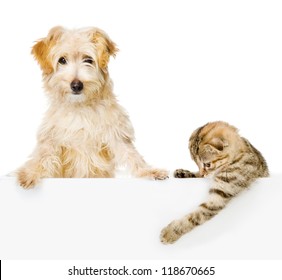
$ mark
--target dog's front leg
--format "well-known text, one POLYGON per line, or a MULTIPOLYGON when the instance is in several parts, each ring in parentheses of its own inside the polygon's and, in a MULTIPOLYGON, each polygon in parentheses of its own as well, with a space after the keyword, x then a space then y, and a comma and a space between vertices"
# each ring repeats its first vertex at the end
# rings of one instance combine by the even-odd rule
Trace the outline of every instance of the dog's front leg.
POLYGON ((34 186, 38 183, 41 178, 52 177, 60 177, 61 169, 61 161, 57 151, 56 151, 52 145, 44 144, 40 143, 36 148, 30 158, 22 167, 17 170, 17 176, 19 184, 24 188, 30 188, 34 186))
POLYGON ((168 171, 161 169, 153 168, 147 164, 141 155, 139 154, 131 140, 127 140, 123 141, 120 141, 116 150, 117 151, 115 156, 117 165, 127 165, 133 175, 139 177, 144 177, 158 180, 162 180, 168 178, 168 171))

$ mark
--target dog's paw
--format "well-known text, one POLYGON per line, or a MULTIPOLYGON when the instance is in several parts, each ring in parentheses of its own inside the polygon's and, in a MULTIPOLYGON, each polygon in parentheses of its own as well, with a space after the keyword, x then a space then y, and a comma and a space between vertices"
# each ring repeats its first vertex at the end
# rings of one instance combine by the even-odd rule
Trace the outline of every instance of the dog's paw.
POLYGON ((153 169, 152 172, 152 177, 156 180, 164 180, 169 178, 169 174, 167 170, 159 169, 153 169))
POLYGON ((32 188, 33 187, 37 184, 39 180, 38 176, 37 176, 32 173, 27 172, 26 170, 22 169, 17 172, 17 174, 19 185, 26 189, 32 188))
POLYGON ((177 169, 176 171, 175 169, 174 176, 176 178, 196 178, 195 174, 187 170, 181 169, 177 169))
POLYGON ((178 240, 182 235, 181 233, 180 224, 178 221, 174 221, 171 223, 161 231, 160 238, 161 242, 164 244, 171 244, 178 240))
POLYGON ((141 172, 140 177, 144 177, 153 179, 158 180, 164 180, 168 178, 169 178, 169 174, 167 170, 161 169, 156 169, 152 168, 154 169, 148 169, 141 172))

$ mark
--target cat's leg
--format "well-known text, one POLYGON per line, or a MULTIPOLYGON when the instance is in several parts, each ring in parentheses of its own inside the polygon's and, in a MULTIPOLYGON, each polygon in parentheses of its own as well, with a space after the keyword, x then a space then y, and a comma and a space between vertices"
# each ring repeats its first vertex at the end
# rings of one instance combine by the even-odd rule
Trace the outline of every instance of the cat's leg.
POLYGON ((196 178, 201 177, 199 172, 194 172, 194 173, 187 170, 181 169, 177 169, 176 171, 175 169, 174 176, 176 178, 196 178))

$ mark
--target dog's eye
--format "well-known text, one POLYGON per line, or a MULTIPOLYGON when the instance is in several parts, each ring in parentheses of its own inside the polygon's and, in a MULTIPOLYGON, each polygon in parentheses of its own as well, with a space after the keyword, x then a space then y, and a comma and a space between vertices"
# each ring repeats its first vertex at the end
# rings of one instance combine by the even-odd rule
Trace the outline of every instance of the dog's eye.
POLYGON ((67 64, 67 59, 66 61, 65 57, 60 57, 58 61, 59 64, 63 65, 67 64))
POLYGON ((206 168, 210 168, 211 166, 211 164, 209 163, 204 163, 204 167, 206 168))
POLYGON ((94 61, 93 60, 91 57, 86 57, 83 61, 84 63, 93 64, 94 61))

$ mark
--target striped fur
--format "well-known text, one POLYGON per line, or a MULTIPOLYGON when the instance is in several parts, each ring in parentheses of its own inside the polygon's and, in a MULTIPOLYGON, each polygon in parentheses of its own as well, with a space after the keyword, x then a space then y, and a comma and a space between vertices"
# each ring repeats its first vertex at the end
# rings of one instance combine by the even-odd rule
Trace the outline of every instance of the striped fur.
POLYGON ((174 176, 180 178, 204 177, 213 176, 213 184, 209 191, 209 196, 206 202, 202 203, 196 210, 179 220, 175 220, 162 230, 161 235, 161 240, 164 244, 173 243, 186 233, 187 233, 197 226, 209 220, 221 211, 232 198, 248 187, 256 178, 269 176, 268 168, 265 160, 259 151, 251 145, 249 141, 239 135, 236 128, 224 122, 219 121, 217 122, 208 123, 194 131, 189 140, 189 147, 192 159, 198 164, 199 172, 193 173, 187 170, 179 169, 175 171, 174 176))

